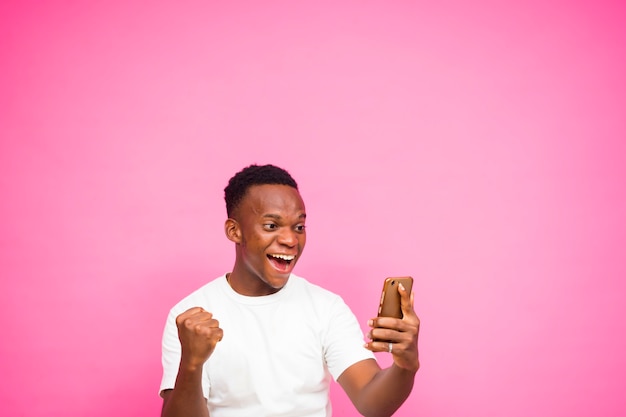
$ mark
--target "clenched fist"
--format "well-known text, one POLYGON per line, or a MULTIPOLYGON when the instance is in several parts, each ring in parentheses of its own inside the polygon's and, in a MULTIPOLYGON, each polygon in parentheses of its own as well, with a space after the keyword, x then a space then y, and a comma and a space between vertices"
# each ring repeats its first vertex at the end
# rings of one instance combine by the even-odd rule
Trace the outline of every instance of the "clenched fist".
POLYGON ((181 366, 185 365, 191 368, 201 367, 206 362, 213 352, 217 343, 222 340, 223 335, 223 331, 219 326, 219 322, 213 318, 212 313, 206 311, 200 307, 193 307, 176 317, 176 323, 178 330, 179 339, 181 343, 181 366))

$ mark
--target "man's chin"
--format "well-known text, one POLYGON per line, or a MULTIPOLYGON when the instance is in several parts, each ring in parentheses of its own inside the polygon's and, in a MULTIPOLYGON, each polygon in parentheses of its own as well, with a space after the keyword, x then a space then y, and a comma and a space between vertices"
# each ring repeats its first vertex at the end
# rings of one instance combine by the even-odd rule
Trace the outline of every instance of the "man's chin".
POLYGON ((291 274, 289 273, 282 273, 278 274, 274 272, 271 276, 266 276, 266 281, 267 285, 274 289, 278 291, 284 287, 287 283, 291 274))

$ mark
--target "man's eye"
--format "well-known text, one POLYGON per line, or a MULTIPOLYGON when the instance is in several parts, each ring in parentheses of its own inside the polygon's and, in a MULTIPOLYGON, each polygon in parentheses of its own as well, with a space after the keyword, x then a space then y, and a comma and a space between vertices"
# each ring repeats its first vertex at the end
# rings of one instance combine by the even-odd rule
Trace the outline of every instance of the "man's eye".
POLYGON ((270 224, 265 224, 264 227, 266 230, 275 230, 277 227, 277 225, 272 223, 268 223, 270 224))
POLYGON ((301 232, 305 231, 305 225, 299 225, 295 227, 295 230, 299 232, 301 232))

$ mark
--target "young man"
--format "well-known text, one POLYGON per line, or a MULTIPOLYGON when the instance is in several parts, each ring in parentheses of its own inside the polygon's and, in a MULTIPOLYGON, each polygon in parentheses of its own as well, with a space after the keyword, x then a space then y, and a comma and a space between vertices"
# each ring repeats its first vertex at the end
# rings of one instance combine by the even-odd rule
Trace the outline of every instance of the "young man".
POLYGON ((235 244, 235 262, 232 271, 207 284, 181 301, 170 311, 163 338, 162 417, 219 417, 286 416, 327 417, 332 415, 328 392, 331 376, 341 385, 359 412, 365 416, 391 416, 408 397, 419 365, 417 343, 420 322, 413 309, 413 296, 399 287, 404 319, 384 317, 370 319, 369 341, 364 346, 362 332, 353 314, 339 297, 293 274, 292 270, 302 254, 306 242, 305 207, 295 181, 285 170, 271 165, 252 165, 235 174, 224 191, 228 218, 225 223, 225 236, 235 244), (379 367, 372 352, 389 352, 393 357, 393 364, 384 370, 379 367))

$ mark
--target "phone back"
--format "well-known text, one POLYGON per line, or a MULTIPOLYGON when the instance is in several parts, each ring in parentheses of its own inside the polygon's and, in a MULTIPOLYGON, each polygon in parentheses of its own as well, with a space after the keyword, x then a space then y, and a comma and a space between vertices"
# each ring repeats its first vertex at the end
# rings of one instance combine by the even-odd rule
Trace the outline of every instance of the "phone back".
POLYGON ((389 317, 402 318, 403 314, 401 308, 400 295, 398 291, 398 284, 401 283, 409 294, 410 294, 412 290, 413 278, 409 276, 404 277, 392 277, 386 278, 383 287, 378 312, 378 317, 389 317))

